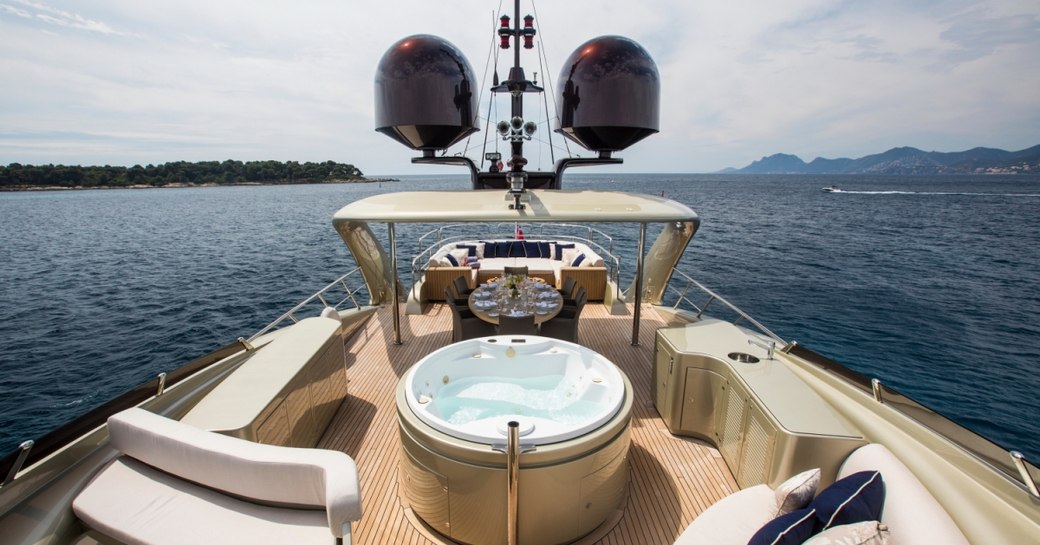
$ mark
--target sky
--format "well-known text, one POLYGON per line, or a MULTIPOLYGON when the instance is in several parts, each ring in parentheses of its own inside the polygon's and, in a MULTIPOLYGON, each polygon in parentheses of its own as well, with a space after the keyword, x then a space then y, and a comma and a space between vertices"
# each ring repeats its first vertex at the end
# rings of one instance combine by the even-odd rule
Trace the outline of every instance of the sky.
MULTIPOLYGON (((353 164, 369 175, 452 174, 452 167, 410 164, 417 153, 374 131, 373 78, 383 52, 400 38, 417 33, 437 34, 459 47, 481 79, 498 50, 492 43, 497 10, 512 11, 511 0, 392 1, 138 0, 0 0, 0 164, 146 165, 173 161, 234 160, 335 161, 353 164)), ((564 60, 582 43, 599 35, 621 35, 639 42, 657 62, 662 87, 660 132, 617 154, 626 162, 611 172, 710 172, 744 165, 772 153, 792 153, 804 159, 863 156, 903 145, 938 151, 959 151, 979 146, 1018 150, 1040 144, 1040 4, 1035 0, 693 0, 607 1, 573 0, 533 3, 523 0, 520 11, 533 14, 546 67, 531 53, 524 63, 528 76, 539 71, 539 83, 555 83, 564 60)), ((540 103, 531 98, 525 109, 541 127, 536 137, 544 143, 552 135, 557 159, 567 151, 540 103)), ((483 131, 447 151, 479 158, 487 134, 487 92, 481 100, 483 131)), ((529 169, 550 169, 552 156, 545 145, 529 151, 529 169)), ((498 73, 505 79, 513 50, 498 60, 498 73)), ((492 111, 491 125, 506 117, 506 102, 492 111)), ((594 156, 571 143, 571 155, 594 156)))

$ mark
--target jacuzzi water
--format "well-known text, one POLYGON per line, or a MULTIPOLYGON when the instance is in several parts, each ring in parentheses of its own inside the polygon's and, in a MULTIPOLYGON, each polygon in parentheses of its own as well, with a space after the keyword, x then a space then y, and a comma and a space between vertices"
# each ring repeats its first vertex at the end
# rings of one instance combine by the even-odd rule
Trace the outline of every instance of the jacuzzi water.
POLYGON ((517 421, 526 444, 548 444, 577 437, 603 424, 616 413, 624 398, 624 382, 616 366, 601 355, 582 346, 549 338, 526 336, 501 336, 460 342, 433 352, 413 367, 405 377, 408 405, 423 422, 440 431, 461 439, 491 444, 504 442, 508 421, 517 421))
POLYGON ((470 377, 456 381, 443 388, 437 400, 433 401, 436 410, 442 418, 455 425, 463 425, 486 418, 510 414, 529 416, 551 420, 564 425, 580 425, 599 409, 599 403, 583 400, 574 401, 575 385, 566 381, 564 375, 550 375, 541 377, 510 379, 503 379, 496 377, 470 377))

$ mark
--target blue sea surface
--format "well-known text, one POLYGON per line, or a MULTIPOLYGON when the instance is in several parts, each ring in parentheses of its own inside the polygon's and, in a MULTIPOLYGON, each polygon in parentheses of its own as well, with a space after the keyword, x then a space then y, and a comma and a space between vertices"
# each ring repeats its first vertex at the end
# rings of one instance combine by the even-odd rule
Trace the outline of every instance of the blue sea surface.
MULTIPOLYGON (((1008 448, 1019 449, 1035 462, 1040 460, 1040 292, 1040 176, 959 176, 929 177, 574 174, 567 177, 564 186, 662 194, 696 209, 702 221, 680 267, 779 334, 884 382, 1008 448), (843 192, 825 193, 821 188, 835 185, 843 192)), ((0 193, 0 452, 5 452, 139 384, 258 329, 353 266, 353 261, 331 224, 332 213, 345 204, 375 193, 412 189, 464 189, 469 183, 460 176, 432 176, 385 183, 0 193)), ((637 226, 607 226, 621 254, 635 250, 637 226)), ((398 226, 404 271, 422 226, 398 226)), ((633 266, 621 269, 630 280, 633 266)))

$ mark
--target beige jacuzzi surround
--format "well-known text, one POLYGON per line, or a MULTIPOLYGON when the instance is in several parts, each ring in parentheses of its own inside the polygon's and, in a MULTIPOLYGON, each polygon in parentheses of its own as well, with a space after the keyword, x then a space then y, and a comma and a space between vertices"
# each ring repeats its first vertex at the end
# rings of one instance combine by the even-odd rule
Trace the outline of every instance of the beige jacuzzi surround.
MULTIPOLYGON (((572 542, 595 530, 615 513, 627 497, 629 432, 633 396, 631 382, 619 371, 624 393, 619 409, 601 425, 580 436, 549 444, 541 444, 520 456, 518 536, 521 542, 551 545, 572 542)), ((456 541, 473 545, 497 544, 505 542, 507 527, 506 455, 495 449, 495 445, 454 437, 423 422, 409 407, 407 399, 407 380, 401 379, 397 391, 398 418, 401 435, 401 496, 407 506, 432 529, 456 541)), ((495 442, 505 443, 505 435, 495 442)))

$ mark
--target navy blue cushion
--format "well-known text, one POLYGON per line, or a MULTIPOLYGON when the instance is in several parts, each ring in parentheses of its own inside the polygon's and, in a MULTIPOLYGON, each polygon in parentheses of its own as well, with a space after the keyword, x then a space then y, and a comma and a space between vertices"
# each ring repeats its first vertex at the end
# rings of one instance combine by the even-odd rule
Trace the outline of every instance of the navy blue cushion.
POLYGON ((548 242, 538 242, 539 253, 539 257, 544 258, 551 258, 551 254, 550 245, 548 242))
POLYGON ((459 263, 455 256, 450 253, 449 253, 445 255, 445 259, 453 266, 459 266, 459 263))
POLYGON ((577 255, 571 264, 572 267, 576 267, 580 265, 585 259, 586 255, 582 253, 577 255))
POLYGON ((496 242, 496 257, 503 258, 510 257, 511 242, 496 242))
POLYGON ((835 526, 873 520, 880 520, 885 498, 885 489, 881 474, 877 471, 862 471, 848 476, 837 481, 820 493, 809 506, 816 510, 817 532, 835 526))
POLYGON ((479 241, 484 244, 484 258, 493 258, 497 256, 496 251, 497 245, 493 242, 479 241))
POLYGON ((811 537, 814 533, 815 514, 814 510, 806 508, 783 515, 772 520, 757 531, 749 541, 747 545, 800 545, 811 537))
POLYGON ((555 246, 555 251, 553 259, 558 260, 562 260, 562 255, 563 249, 570 248, 575 248, 575 244, 563 244, 557 243, 555 246))
POLYGON ((526 257, 525 248, 525 243, 522 241, 518 241, 509 243, 508 257, 526 257))
POLYGON ((477 256, 476 247, 475 245, 456 244, 456 249, 468 249, 468 256, 477 256))
POLYGON ((529 258, 538 258, 542 257, 540 247, 537 241, 525 241, 524 244, 525 256, 529 258))

